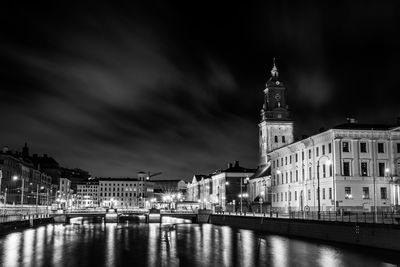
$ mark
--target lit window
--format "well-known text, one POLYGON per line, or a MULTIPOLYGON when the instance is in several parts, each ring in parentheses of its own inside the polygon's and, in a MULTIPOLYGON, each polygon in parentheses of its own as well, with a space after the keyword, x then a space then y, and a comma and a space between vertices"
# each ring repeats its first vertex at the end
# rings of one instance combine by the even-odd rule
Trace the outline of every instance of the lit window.
POLYGON ((381 193, 381 199, 387 199, 387 188, 385 187, 381 187, 381 191, 380 189, 381 193))
POLYGON ((363 199, 369 199, 369 187, 363 187, 363 199))
POLYGON ((342 151, 345 152, 349 152, 350 150, 349 146, 349 142, 343 142, 342 145, 342 151))
POLYGON ((345 199, 352 199, 351 187, 345 187, 345 199))
POLYGON ((360 152, 362 153, 366 153, 367 151, 367 144, 365 142, 361 142, 360 145, 360 152))

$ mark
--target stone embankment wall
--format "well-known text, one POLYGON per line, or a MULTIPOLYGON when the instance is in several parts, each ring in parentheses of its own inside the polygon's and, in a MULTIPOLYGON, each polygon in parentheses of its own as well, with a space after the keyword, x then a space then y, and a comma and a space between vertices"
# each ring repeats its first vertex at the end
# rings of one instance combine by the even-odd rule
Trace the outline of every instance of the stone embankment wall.
POLYGON ((54 219, 51 217, 47 218, 41 218, 29 219, 25 220, 8 222, 0 223, 0 233, 5 233, 20 229, 27 228, 34 226, 42 225, 52 223, 54 223, 54 219))
POLYGON ((387 225, 377 224, 336 222, 305 220, 288 219, 253 217, 225 215, 216 215, 214 214, 210 216, 210 223, 218 225, 222 225, 276 234, 324 240, 349 244, 366 246, 370 247, 400 251, 400 225, 387 225))

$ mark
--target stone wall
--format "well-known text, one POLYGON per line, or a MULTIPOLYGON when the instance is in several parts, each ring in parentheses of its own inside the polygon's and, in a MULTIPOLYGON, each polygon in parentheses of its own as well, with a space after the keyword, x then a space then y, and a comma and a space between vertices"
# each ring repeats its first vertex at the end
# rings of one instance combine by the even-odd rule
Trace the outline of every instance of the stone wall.
POLYGON ((225 215, 213 215, 210 216, 210 223, 218 225, 226 225, 234 227, 270 233, 276 234, 310 238, 343 243, 366 246, 370 247, 400 251, 400 225, 377 225, 365 223, 329 222, 307 220, 285 219, 274 218, 252 217, 225 215))

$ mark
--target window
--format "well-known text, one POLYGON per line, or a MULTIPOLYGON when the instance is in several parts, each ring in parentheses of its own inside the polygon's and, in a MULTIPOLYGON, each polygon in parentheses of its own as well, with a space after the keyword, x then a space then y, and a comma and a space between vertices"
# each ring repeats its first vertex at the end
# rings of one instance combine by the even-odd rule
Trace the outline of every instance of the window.
POLYGON ((297 201, 297 191, 295 191, 295 196, 294 194, 295 199, 293 200, 297 201))
POLYGON ((285 165, 287 165, 288 164, 287 155, 285 158, 285 165))
POLYGON ((368 176, 368 163, 366 162, 361 162, 361 176, 368 176))
POLYGON ((400 153, 400 143, 397 143, 397 153, 400 153))
POLYGON ((329 199, 332 199, 332 188, 329 188, 329 199))
POLYGON ((295 162, 298 162, 298 154, 296 152, 295 157, 295 162))
POLYGON ((362 199, 369 199, 369 187, 363 187, 363 192, 361 193, 363 193, 362 197, 364 198, 362 199))
POLYGON ((345 199, 352 199, 351 188, 352 187, 345 187, 345 199))
POLYGON ((311 200, 311 191, 312 190, 308 189, 308 200, 311 200))
POLYGON ((385 187, 381 187, 380 192, 381 190, 381 199, 387 199, 387 188, 385 187))
POLYGON ((298 182, 298 170, 296 170, 296 182, 298 182))
POLYGON ((325 179, 326 175, 326 165, 324 164, 322 166, 323 176, 325 179))
POLYGON ((311 159, 312 151, 313 150, 309 149, 309 154, 308 152, 309 156, 309 159, 311 159))
POLYGON ((378 143, 378 153, 384 153, 384 143, 378 143))
POLYGON ((330 142, 328 145, 328 153, 331 153, 332 151, 332 146, 330 142))
POLYGON ((288 183, 288 173, 287 171, 285 175, 286 183, 288 183))
POLYGON ((378 163, 378 175, 382 177, 385 176, 385 163, 380 163, 382 162, 378 163))
POLYGON ((312 169, 313 168, 309 167, 309 180, 313 179, 312 178, 312 169))
POLYGON ((350 163, 348 162, 343 162, 343 176, 350 176, 350 163))
POLYGON ((273 202, 275 202, 275 195, 272 195, 273 199, 273 202))
POLYGON ((305 171, 303 166, 302 171, 302 177, 301 177, 304 182, 305 179, 305 171))
POLYGON ((281 158, 281 166, 285 165, 283 163, 283 158, 281 158))
POLYGON ((285 201, 287 201, 287 192, 285 192, 285 201))
POLYGON ((304 151, 302 151, 302 161, 304 161, 304 151))
POLYGON ((274 136, 275 143, 278 143, 278 136, 274 136))
POLYGON ((316 157, 320 156, 319 155, 319 147, 316 147, 316 157))
POLYGON ((290 155, 289 158, 289 163, 292 164, 292 155, 290 155))
POLYGON ((283 201, 283 192, 281 192, 281 201, 283 201))
POLYGON ((325 155, 325 145, 322 145, 322 155, 325 155))
POLYGON ((350 150, 349 146, 349 142, 343 142, 342 145, 342 151, 345 152, 349 152, 350 150))
POLYGON ((285 137, 286 136, 282 136, 282 143, 285 143, 286 142, 285 137))
POLYGON ((323 188, 322 191, 322 199, 325 199, 325 188, 323 188))
POLYGON ((333 169, 332 165, 333 164, 329 165, 329 177, 332 177, 333 175, 333 169))
POLYGON ((362 153, 366 153, 367 151, 367 144, 365 142, 361 142, 360 145, 360 152, 362 153))
POLYGON ((292 171, 290 171, 290 183, 292 183, 292 171))
POLYGON ((291 201, 291 192, 289 190, 289 201, 291 201))

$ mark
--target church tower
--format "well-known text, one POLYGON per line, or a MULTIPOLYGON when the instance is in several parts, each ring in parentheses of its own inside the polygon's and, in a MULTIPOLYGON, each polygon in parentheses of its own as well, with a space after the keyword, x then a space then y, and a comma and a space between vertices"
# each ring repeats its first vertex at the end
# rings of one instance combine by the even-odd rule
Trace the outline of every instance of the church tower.
POLYGON ((267 154, 276 149, 284 146, 293 142, 293 120, 292 122, 286 99, 286 88, 284 83, 279 76, 278 70, 275 63, 275 59, 274 57, 273 67, 271 71, 271 76, 267 82, 264 91, 264 102, 263 107, 261 110, 261 121, 259 125, 260 162, 260 165, 265 165, 268 163, 267 154))

